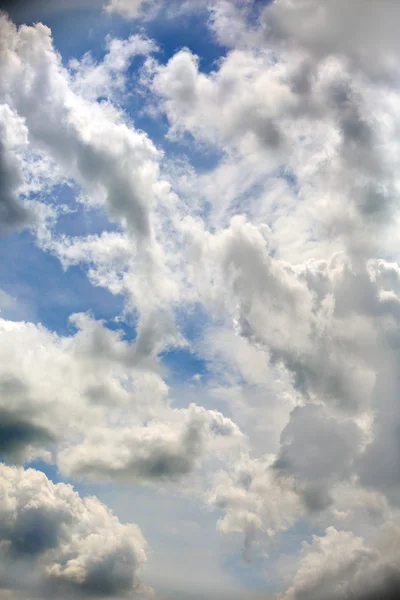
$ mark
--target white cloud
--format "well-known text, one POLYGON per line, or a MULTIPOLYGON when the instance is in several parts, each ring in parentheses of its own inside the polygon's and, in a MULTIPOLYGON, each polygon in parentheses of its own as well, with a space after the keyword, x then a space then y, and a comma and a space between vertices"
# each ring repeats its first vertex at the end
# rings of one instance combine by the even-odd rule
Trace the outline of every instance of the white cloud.
POLYGON ((135 56, 147 56, 157 49, 156 45, 150 39, 137 35, 132 35, 126 40, 107 38, 107 52, 100 63, 96 63, 89 52, 84 55, 81 60, 74 59, 70 61, 69 66, 73 75, 73 89, 81 96, 89 100, 96 100, 100 97, 110 99, 116 94, 123 93, 127 83, 126 71, 135 56))
POLYGON ((286 599, 334 600, 339 599, 361 598, 369 600, 379 598, 390 600, 396 597, 400 580, 400 574, 398 568, 399 544, 399 534, 398 527, 390 527, 388 523, 380 532, 379 539, 374 547, 369 546, 364 539, 349 532, 337 530, 330 526, 322 537, 314 536, 312 544, 303 544, 302 554, 293 585, 282 597, 286 599))
POLYGON ((122 480, 134 480, 148 482, 157 482, 178 479, 191 473, 207 455, 212 455, 222 451, 222 456, 240 443, 241 433, 231 420, 223 417, 220 413, 191 405, 186 409, 172 411, 170 416, 165 413, 162 423, 155 419, 145 426, 108 430, 94 429, 87 437, 83 443, 73 448, 67 448, 59 454, 59 464, 64 472, 77 475, 84 475, 96 479, 116 478, 122 480))
POLYGON ((243 458, 235 463, 230 470, 218 472, 214 479, 214 484, 207 496, 207 500, 210 505, 224 511, 224 516, 219 519, 217 527, 222 533, 244 533, 245 538, 244 555, 250 558, 252 547, 255 543, 271 538, 278 532, 286 529, 291 526, 302 513, 302 507, 298 496, 293 489, 291 478, 276 479, 272 469, 273 456, 269 456, 253 459, 243 454, 243 458))
POLYGON ((121 524, 115 516, 94 497, 82 498, 67 484, 54 484, 38 471, 0 465, 0 494, 2 499, 0 511, 0 541, 1 545, 0 574, 2 588, 19 589, 35 597, 51 597, 102 596, 131 597, 139 584, 137 573, 146 560, 146 544, 139 528, 133 524, 121 524))
MULTIPOLYGON (((127 41, 109 40, 109 52, 101 64, 91 67, 85 64, 75 65, 76 77, 63 67, 59 56, 53 48, 50 29, 40 23, 32 27, 22 26, 18 29, 2 15, 1 26, 5 50, 2 55, 3 75, 0 95, 25 123, 31 147, 45 154, 58 168, 60 173, 82 187, 90 203, 104 205, 108 210, 111 219, 117 221, 135 245, 135 264, 126 278, 129 282, 129 309, 137 311, 144 318, 139 324, 139 340, 152 353, 159 342, 148 332, 155 327, 160 335, 171 339, 175 334, 172 309, 176 294, 176 283, 157 238, 159 229, 155 212, 173 201, 169 184, 161 178, 159 164, 162 154, 144 132, 135 130, 127 117, 110 103, 100 103, 87 99, 99 92, 98 87, 113 86, 113 76, 120 74, 119 84, 124 85, 122 72, 134 54, 151 52, 155 46, 143 38, 133 36, 127 41)), ((51 237, 48 230, 40 235, 42 245, 51 248, 51 237)))
POLYGON ((60 337, 39 326, 2 320, 0 324, 1 351, 1 366, 0 370, 2 429, 0 452, 18 461, 37 456, 56 460, 64 472, 81 476, 155 482, 178 478, 191 473, 210 455, 225 457, 243 444, 242 434, 232 421, 216 411, 208 410, 193 404, 187 408, 175 409, 170 406, 167 395, 168 389, 160 376, 156 362, 149 362, 138 353, 136 344, 121 340, 119 333, 109 330, 101 323, 81 314, 70 320, 79 330, 69 337, 60 337), (23 352, 22 348, 30 348, 29 352, 23 352), (18 359, 23 354, 24 360, 18 359))
MULTIPOLYGON (((150 221, 150 212, 159 195, 168 192, 168 186, 158 178, 158 166, 159 152, 144 133, 135 130, 123 121, 121 114, 110 105, 104 106, 87 101, 72 90, 69 73, 62 67, 60 58, 53 48, 50 29, 40 23, 32 27, 23 26, 18 29, 2 15, 1 24, 2 36, 7 42, 2 56, 3 82, 0 93, 25 121, 31 142, 49 153, 53 160, 59 163, 67 176, 74 178, 97 202, 106 201, 112 217, 123 222, 140 238, 152 238, 152 227, 150 221)), ((113 62, 116 54, 123 61, 135 51, 131 44, 114 42, 113 62)), ((107 63, 103 67, 107 72, 107 63)))
MULTIPOLYGON (((171 136, 178 137, 188 132, 197 141, 215 146, 223 153, 225 170, 218 168, 202 179, 209 183, 205 194, 202 180, 197 191, 218 208, 231 189, 230 206, 225 208, 223 226, 231 215, 241 210, 253 220, 272 222, 276 251, 288 254, 292 262, 312 242, 310 255, 327 257, 336 249, 345 248, 356 259, 381 251, 391 219, 398 219, 397 200, 399 185, 394 166, 399 154, 392 92, 390 88, 380 89, 378 102, 375 84, 348 69, 341 56, 331 56, 315 64, 304 48, 285 48, 277 54, 273 45, 263 48, 250 37, 248 45, 230 50, 210 73, 202 73, 200 59, 187 49, 179 50, 164 66, 148 60, 144 79, 156 96, 155 104, 164 111, 169 121, 171 136), (270 180, 283 179, 285 175, 295 189, 288 190, 277 208, 273 196, 264 191, 266 186, 273 187, 270 180), (289 252, 299 235, 300 239, 294 252, 289 252), (239 172, 240 182, 233 179, 239 172)), ((275 2, 266 12, 275 10, 275 2)), ((230 20, 225 27, 230 31, 230 20)))

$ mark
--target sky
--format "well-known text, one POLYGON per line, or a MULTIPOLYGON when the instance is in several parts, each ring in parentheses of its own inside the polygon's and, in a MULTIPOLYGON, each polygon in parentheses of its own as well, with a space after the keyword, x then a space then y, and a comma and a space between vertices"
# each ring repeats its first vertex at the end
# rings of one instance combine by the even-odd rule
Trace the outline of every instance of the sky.
POLYGON ((111 598, 117 600, 394 600, 400 596, 400 182, 400 73, 399 2, 392 0, 21 0, 0 5, 0 600, 111 598))

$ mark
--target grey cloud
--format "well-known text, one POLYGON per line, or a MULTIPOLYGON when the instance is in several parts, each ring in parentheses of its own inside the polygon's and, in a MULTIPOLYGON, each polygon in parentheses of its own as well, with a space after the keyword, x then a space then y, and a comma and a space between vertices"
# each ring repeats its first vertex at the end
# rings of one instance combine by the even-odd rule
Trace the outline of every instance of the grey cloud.
POLYGON ((396 353, 391 357, 387 356, 385 361, 385 366, 378 372, 372 398, 372 407, 374 412, 373 439, 360 458, 358 467, 360 475, 360 480, 363 485, 371 487, 381 491, 396 505, 400 505, 400 415, 398 407, 400 392, 400 381, 398 373, 396 357, 399 349, 396 349, 396 353))
POLYGON ((10 454, 15 457, 26 449, 26 447, 32 445, 42 447, 47 446, 51 443, 53 439, 50 433, 44 428, 26 420, 22 417, 0 409, 0 456, 9 456, 10 454))
POLYGON ((51 445, 54 440, 52 433, 47 427, 42 426, 38 417, 31 403, 29 387, 20 379, 16 377, 3 375, 0 379, 0 456, 23 462, 27 452, 32 446, 38 451, 51 445))
MULTIPOLYGON (((388 140, 382 112, 378 112, 359 80, 355 78, 337 61, 319 62, 294 52, 286 54, 275 65, 267 52, 259 54, 251 46, 245 52, 232 50, 215 71, 205 74, 200 71, 198 58, 187 50, 178 51, 165 65, 153 65, 148 82, 169 120, 171 136, 187 131, 197 139, 216 145, 228 156, 232 149, 245 157, 249 151, 260 153, 260 161, 265 160, 264 151, 269 151, 269 171, 283 164, 294 171, 302 203, 310 206, 321 233, 333 241, 340 239, 351 256, 360 261, 373 256, 394 216, 398 200, 394 158, 384 150, 388 140), (311 208, 314 188, 317 203, 329 198, 321 211, 311 208), (318 158, 319 146, 326 147, 326 159, 318 158)), ((265 9, 265 14, 287 5, 293 12, 299 3, 276 2, 265 9)), ((315 1, 310 3, 317 13, 315 1)))
POLYGON ((106 430, 95 430, 93 435, 88 435, 81 445, 66 448, 59 453, 58 462, 63 471, 78 476, 103 480, 112 479, 126 481, 134 481, 154 483, 167 480, 177 480, 193 471, 210 451, 214 444, 225 444, 240 442, 240 432, 230 419, 225 418, 217 411, 209 411, 192 405, 187 409, 182 409, 180 414, 170 415, 180 418, 167 424, 154 420, 143 426, 118 431, 106 430))
MULTIPOLYGON (((349 412, 357 412, 365 404, 367 389, 363 385, 374 358, 372 344, 376 343, 376 338, 371 340, 371 359, 366 351, 358 346, 357 340, 347 339, 348 333, 344 324, 351 315, 362 313, 374 316, 384 312, 388 307, 379 302, 376 286, 371 282, 367 274, 355 275, 347 264, 347 260, 333 259, 325 273, 322 264, 314 263, 314 269, 321 272, 317 290, 320 297, 314 295, 313 289, 305 284, 306 275, 296 272, 291 266, 272 258, 269 254, 264 239, 252 235, 250 228, 241 227, 235 222, 227 233, 222 257, 223 275, 229 283, 239 301, 239 320, 241 333, 253 343, 266 344, 272 363, 283 362, 292 374, 295 387, 308 399, 317 398, 334 404, 349 412), (322 282, 325 278, 326 293, 322 296, 322 282), (348 313, 344 314, 346 303, 348 313), (327 310, 330 302, 331 312, 327 310)), ((309 277, 309 284, 317 280, 309 277)), ((313 268, 309 263, 308 270, 313 268)))
POLYGON ((7 539, 10 543, 9 552, 12 559, 15 560, 36 556, 58 546, 61 523, 60 516, 56 511, 53 515, 51 509, 41 508, 28 508, 22 512, 19 518, 14 525, 8 532, 7 526, 2 530, 0 534, 3 539, 7 539))
POLYGON ((327 507, 332 501, 330 497, 330 489, 337 483, 348 478, 351 473, 351 466, 359 453, 362 435, 358 427, 352 422, 341 422, 326 413, 322 405, 311 405, 295 408, 291 413, 289 422, 284 429, 281 436, 281 448, 273 466, 276 470, 289 475, 294 476, 307 508, 311 511, 321 510, 327 507))
POLYGON ((265 29, 266 39, 283 41, 288 44, 295 44, 310 52, 318 60, 333 54, 344 56, 353 64, 375 79, 392 81, 397 69, 396 58, 399 48, 399 41, 395 24, 399 16, 399 6, 396 0, 370 0, 366 3, 362 0, 355 0, 351 2, 344 0, 299 0, 295 2, 288 0, 275 1, 265 7, 261 18, 265 29))
POLYGON ((366 591, 354 592, 350 600, 354 600, 377 600, 396 600, 400 594, 400 570, 393 566, 386 568, 384 573, 380 576, 379 581, 371 584, 371 589, 366 591))
POLYGON ((104 5, 106 11, 110 13, 116 13, 122 16, 127 19, 134 19, 139 17, 145 8, 150 9, 160 4, 160 0, 110 0, 104 5))
POLYGON ((35 22, 46 17, 50 14, 75 10, 82 10, 97 9, 101 8, 103 4, 103 0, 59 0, 56 4, 51 0, 32 0, 28 2, 25 0, 2 0, 1 7, 13 20, 26 22, 33 21, 35 22))
MULTIPOLYGON (((0 139, 0 233, 5 233, 16 229, 20 229, 31 225, 35 222, 34 215, 21 202, 18 196, 17 189, 22 182, 22 178, 17 161, 6 148, 4 142, 0 139)), ((0 136, 1 138, 1 127, 0 129, 0 136)))

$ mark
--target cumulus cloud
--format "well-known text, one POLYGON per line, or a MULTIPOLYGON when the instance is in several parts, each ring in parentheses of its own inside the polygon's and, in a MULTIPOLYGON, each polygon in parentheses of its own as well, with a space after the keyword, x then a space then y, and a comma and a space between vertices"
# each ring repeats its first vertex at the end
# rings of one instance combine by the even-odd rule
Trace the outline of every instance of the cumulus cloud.
POLYGON ((190 273, 194 281, 213 281, 213 286, 197 284, 203 302, 226 314, 237 324, 238 332, 255 344, 262 345, 269 351, 271 362, 282 362, 292 373, 295 387, 309 400, 320 398, 347 411, 354 412, 362 410, 374 384, 374 363, 379 332, 376 328, 380 313, 396 311, 396 303, 381 301, 368 274, 354 272, 345 258, 338 256, 330 262, 310 262, 302 269, 296 269, 289 264, 271 257, 268 248, 268 230, 263 226, 257 227, 244 222, 243 218, 235 217, 228 228, 213 235, 205 231, 199 222, 187 219, 183 225, 188 241, 188 252, 192 262, 190 273), (370 288, 369 297, 356 291, 364 285, 370 288), (233 292, 232 296, 223 295, 222 290, 227 287, 233 292), (354 290, 349 297, 350 288, 354 290))
POLYGON ((77 475, 85 475, 95 479, 110 478, 150 482, 177 479, 192 472, 206 454, 220 451, 225 444, 228 449, 235 446, 235 442, 240 441, 241 433, 231 420, 216 411, 209 411, 191 404, 188 409, 181 409, 170 416, 175 417, 169 424, 167 421, 150 423, 145 427, 127 429, 123 428, 117 431, 96 430, 78 447, 68 448, 59 455, 59 464, 65 472, 77 475), (98 454, 101 446, 102 452, 98 454))
POLYGON ((352 463, 358 455, 361 445, 361 433, 356 424, 350 421, 340 422, 326 415, 321 405, 310 405, 302 407, 297 407, 292 411, 289 422, 284 429, 281 436, 281 448, 277 459, 273 465, 276 469, 294 476, 297 480, 297 484, 302 490, 307 507, 311 510, 320 510, 333 501, 329 496, 330 490, 335 481, 343 481, 350 476, 352 463))
POLYGON ((346 531, 339 531, 330 526, 322 537, 314 536, 312 543, 303 545, 302 554, 297 572, 294 578, 294 585, 282 597, 286 599, 334 600, 338 599, 373 600, 380 598, 384 600, 392 600, 397 596, 400 584, 400 575, 398 567, 399 540, 397 527, 391 530, 388 525, 380 531, 380 537, 375 547, 369 546, 364 539, 346 531))
POLYGON ((35 456, 42 456, 48 460, 56 460, 62 470, 67 473, 105 479, 113 478, 134 481, 154 482, 172 479, 190 474, 210 455, 219 453, 223 456, 242 444, 242 434, 233 422, 219 412, 192 405, 187 408, 175 409, 169 405, 167 387, 158 372, 157 365, 143 363, 136 350, 136 345, 122 340, 120 335, 85 315, 79 314, 72 321, 79 330, 69 337, 60 337, 32 324, 18 323, 3 320, 0 325, 3 351, 0 378, 1 392, 1 453, 7 457, 22 461, 35 456), (21 363, 17 359, 27 342, 32 350, 21 363), (70 408, 66 416, 64 407, 67 403, 70 408))
MULTIPOLYGON (((86 206, 104 206, 109 212, 110 218, 123 227, 135 250, 130 271, 126 277, 131 311, 137 311, 143 319, 138 326, 138 338, 150 353, 156 351, 158 342, 148 332, 154 328, 166 339, 176 335, 173 316, 173 305, 176 299, 176 283, 158 239, 157 210, 174 201, 170 186, 160 173, 162 154, 143 131, 136 130, 128 117, 111 102, 96 102, 99 93, 108 95, 124 89, 125 71, 133 56, 152 52, 156 46, 144 37, 133 36, 126 41, 109 39, 106 57, 100 64, 92 64, 88 56, 80 62, 74 61, 70 70, 66 69, 54 48, 49 28, 42 24, 17 27, 3 14, 0 23, 2 42, 1 60, 3 75, 0 98, 23 120, 32 150, 44 155, 50 162, 52 172, 54 164, 60 176, 73 181, 84 191, 86 206)), ((54 250, 51 234, 47 228, 40 236, 42 247, 54 250)))
POLYGON ((151 88, 164 99, 164 107, 171 126, 170 135, 176 135, 186 130, 195 136, 210 143, 237 145, 241 138, 246 142, 246 137, 254 138, 261 146, 277 151, 283 143, 284 135, 276 123, 276 117, 279 110, 275 102, 286 103, 291 100, 287 90, 277 82, 266 103, 252 90, 252 86, 246 87, 242 85, 243 78, 253 78, 256 72, 261 78, 254 81, 254 86, 260 90, 266 84, 262 79, 260 62, 239 51, 235 52, 224 60, 219 70, 208 75, 199 72, 199 59, 188 50, 184 49, 172 56, 168 63, 156 68, 151 88), (221 102, 225 109, 221 113, 221 102))
MULTIPOLYGON (((60 57, 53 48, 50 29, 40 23, 32 27, 22 26, 18 29, 2 14, 1 23, 3 46, 1 57, 3 80, 0 95, 25 121, 31 141, 50 154, 53 160, 60 164, 68 176, 76 179, 97 202, 105 200, 114 218, 125 220, 131 230, 140 237, 151 237, 150 209, 163 189, 163 185, 158 178, 158 151, 146 135, 127 126, 114 109, 86 101, 72 90, 68 73, 61 65, 60 57)), ((122 60, 135 53, 135 43, 121 44, 116 52, 122 60)), ((111 42, 111 57, 115 58, 111 42)), ((107 63, 103 68, 107 70, 107 63)))
POLYGON ((54 484, 38 471, 0 465, 0 494, 2 499, 0 513, 0 535, 1 543, 0 576, 2 588, 6 588, 24 591, 35 597, 63 597, 67 598, 79 596, 120 597, 131 597, 139 584, 137 573, 146 560, 145 541, 139 528, 133 524, 123 524, 95 497, 81 498, 69 484, 54 484))
MULTIPOLYGON (((170 123, 170 135, 174 137, 188 133, 198 141, 216 146, 225 158, 225 170, 231 168, 224 180, 222 168, 213 172, 207 192, 218 207, 240 162, 242 176, 234 188, 230 206, 225 209, 225 219, 241 210, 253 218, 274 223, 274 244, 279 252, 288 252, 292 241, 289 231, 306 238, 298 246, 301 252, 313 239, 312 254, 320 252, 325 242, 344 245, 355 261, 367 256, 374 256, 392 219, 398 217, 397 199, 398 185, 393 158, 398 155, 395 123, 390 88, 380 89, 380 101, 376 101, 377 93, 374 84, 351 72, 340 54, 333 54, 317 62, 308 54, 305 46, 299 43, 294 52, 290 44, 282 48, 278 56, 273 42, 263 48, 253 39, 253 30, 244 22, 243 26, 248 33, 248 45, 232 48, 211 72, 202 73, 198 57, 188 50, 177 51, 164 66, 149 60, 145 78, 158 99, 170 123), (285 217, 275 207, 271 195, 255 195, 254 187, 263 189, 281 171, 295 186, 294 194, 302 203, 290 202, 286 195, 282 201, 290 206, 278 205, 285 217)), ((310 3, 274 2, 265 7, 265 16, 285 9, 289 12, 310 3)), ((322 3, 320 11, 310 6, 311 14, 319 14, 326 10, 336 10, 336 3, 322 3)), ((218 24, 228 34, 235 27, 231 17, 218 24)), ((226 8, 223 2, 211 9, 218 15, 226 8)), ((292 25, 307 20, 295 17, 292 25)))

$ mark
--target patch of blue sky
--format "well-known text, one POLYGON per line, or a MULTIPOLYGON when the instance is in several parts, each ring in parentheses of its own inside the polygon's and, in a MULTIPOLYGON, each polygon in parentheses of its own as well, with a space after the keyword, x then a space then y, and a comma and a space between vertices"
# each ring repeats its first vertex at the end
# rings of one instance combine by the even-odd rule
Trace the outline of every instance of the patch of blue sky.
POLYGON ((159 356, 163 366, 166 368, 167 372, 166 380, 168 385, 173 386, 187 382, 193 379, 194 376, 199 375, 203 381, 207 373, 207 361, 200 357, 190 350, 186 348, 174 348, 162 352, 159 356))
POLYGON ((183 160, 196 169, 197 173, 201 174, 215 168, 224 155, 223 151, 212 145, 198 142, 191 134, 185 132, 174 139, 169 136, 169 124, 165 115, 159 111, 154 118, 146 109, 146 101, 133 93, 128 100, 124 104, 124 109, 133 121, 136 128, 145 131, 156 146, 162 150, 167 160, 176 161, 183 160))
POLYGON ((207 361, 195 351, 195 344, 191 344, 202 337, 205 329, 209 324, 209 318, 203 306, 199 302, 188 307, 180 308, 175 311, 175 319, 180 332, 190 345, 188 347, 170 348, 162 352, 159 356, 162 365, 166 370, 166 378, 168 385, 175 387, 189 382, 198 374, 201 378, 202 382, 207 381, 208 373, 207 361))
POLYGON ((165 63, 178 51, 183 48, 187 48, 194 54, 200 57, 200 70, 207 73, 216 68, 218 62, 225 51, 214 35, 208 24, 209 13, 205 8, 186 12, 182 11, 177 19, 168 3, 164 3, 155 18, 147 21, 143 20, 131 23, 121 20, 121 34, 128 35, 133 32, 143 30, 149 38, 154 39, 159 46, 158 61, 165 63))
POLYGON ((137 335, 137 320, 136 315, 130 315, 126 314, 122 316, 120 314, 115 318, 108 321, 104 324, 107 328, 111 330, 116 331, 120 334, 121 340, 125 341, 132 342, 136 339, 137 335))
POLYGON ((70 332, 68 318, 72 313, 91 311, 95 318, 109 320, 122 313, 124 304, 123 297, 113 295, 107 289, 93 286, 90 282, 84 269, 78 266, 73 266, 64 271, 58 259, 38 248, 31 234, 27 231, 0 237, 0 252, 2 259, 0 266, 0 288, 15 300, 11 307, 2 312, 2 317, 41 323, 48 329, 67 336, 70 332))
POLYGON ((51 28, 55 45, 66 65, 71 58, 78 58, 90 50, 95 60, 101 60, 105 53, 104 40, 106 36, 125 38, 134 33, 144 33, 149 37, 155 39, 160 47, 162 56, 165 62, 179 49, 186 47, 201 57, 201 69, 205 72, 211 71, 223 53, 223 49, 208 25, 209 13, 205 8, 187 12, 181 11, 178 19, 171 10, 169 3, 162 4, 154 19, 127 20, 117 14, 109 14, 102 9, 106 2, 102 0, 66 1, 53 2, 52 0, 34 0, 30 3, 24 2, 9 3, 6 8, 14 22, 18 25, 23 23, 30 24, 40 21, 51 28))
POLYGON ((5 9, 17 25, 24 24, 31 25, 40 21, 51 29, 55 47, 61 55, 63 64, 67 64, 71 58, 79 58, 86 52, 90 50, 95 52, 96 58, 100 58, 104 54, 103 41, 109 30, 110 17, 102 11, 103 0, 85 0, 78 2, 74 0, 63 0, 55 2, 51 0, 33 0, 29 2, 22 2, 10 3, 5 9))
POLYGON ((287 165, 283 165, 278 171, 277 176, 285 180, 293 191, 297 194, 298 192, 298 180, 296 175, 292 169, 290 169, 287 165))
POLYGON ((194 341, 203 335, 204 330, 211 324, 210 317, 205 308, 200 302, 198 302, 179 308, 175 312, 175 318, 180 331, 187 341, 190 342, 194 341))
POLYGON ((196 169, 199 174, 213 169, 220 161, 224 155, 222 150, 210 144, 201 143, 188 132, 183 132, 174 138, 169 135, 169 123, 165 114, 159 110, 154 116, 148 109, 148 102, 151 101, 151 96, 138 86, 137 72, 132 72, 131 68, 138 70, 144 59, 137 58, 130 69, 132 80, 128 79, 127 90, 121 103, 121 107, 133 122, 135 127, 147 133, 154 144, 164 152, 165 157, 169 160, 184 160, 196 169))
POLYGON ((170 151, 173 157, 179 157, 183 156, 196 170, 198 175, 200 175, 215 168, 224 156, 223 151, 214 146, 207 144, 200 143, 192 137, 192 135, 188 133, 184 133, 184 135, 176 141, 167 139, 163 141, 163 147, 165 152, 170 151))
MULTIPOLYGON (((240 585, 245 586, 249 591, 254 593, 261 592, 267 592, 272 593, 279 590, 279 585, 278 578, 269 578, 265 573, 265 558, 257 555, 255 550, 254 556, 250 556, 245 560, 240 545, 243 547, 243 537, 238 535, 237 538, 239 538, 237 546, 233 548, 232 552, 222 557, 222 567, 224 571, 235 577, 240 585)), ((252 549, 249 547, 249 554, 252 554, 252 549)))
POLYGON ((118 225, 110 221, 104 208, 100 206, 89 206, 77 200, 77 196, 80 192, 80 189, 72 184, 60 184, 53 187, 49 195, 49 200, 59 206, 63 206, 66 208, 65 212, 60 211, 57 220, 52 230, 54 235, 61 234, 69 236, 85 236, 95 234, 99 234, 104 231, 116 231, 119 229, 118 225))
POLYGON ((272 3, 275 0, 252 0, 252 3, 250 4, 251 10, 248 11, 247 15, 247 20, 250 25, 258 26, 260 13, 267 5, 272 3))

